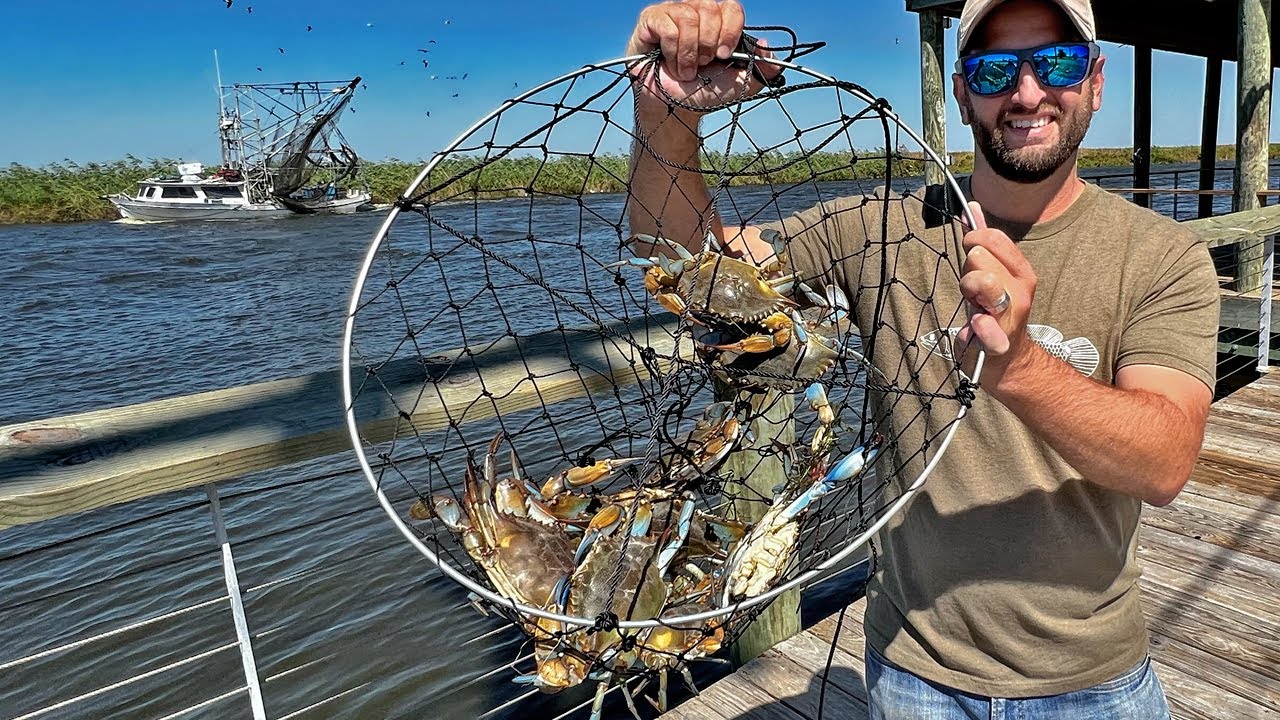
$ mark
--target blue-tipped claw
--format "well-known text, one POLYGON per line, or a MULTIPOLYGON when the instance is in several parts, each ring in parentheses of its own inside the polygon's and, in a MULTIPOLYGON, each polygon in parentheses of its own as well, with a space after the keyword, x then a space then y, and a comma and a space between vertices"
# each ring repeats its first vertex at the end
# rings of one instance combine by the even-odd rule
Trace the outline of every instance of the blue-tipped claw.
POLYGON ((809 332, 804 328, 805 322, 799 311, 793 309, 789 312, 792 322, 792 331, 796 339, 803 344, 807 344, 809 340, 809 332))
POLYGON ((691 494, 686 493, 677 522, 675 526, 676 530, 675 536, 667 542, 657 557, 657 564, 659 572, 664 575, 680 549, 684 544, 689 534, 695 510, 695 503, 691 494))
POLYGON ((805 511, 812 503, 830 492, 837 486, 858 476, 878 457, 883 445, 883 436, 876 432, 866 445, 857 448, 836 463, 823 477, 812 484, 785 509, 780 517, 781 521, 789 521, 805 511))

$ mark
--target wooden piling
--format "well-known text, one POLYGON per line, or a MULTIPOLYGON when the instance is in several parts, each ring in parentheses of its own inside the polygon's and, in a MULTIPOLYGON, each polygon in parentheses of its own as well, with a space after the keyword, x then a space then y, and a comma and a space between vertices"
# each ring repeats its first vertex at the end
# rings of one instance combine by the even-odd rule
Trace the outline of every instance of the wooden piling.
MULTIPOLYGON (((926 10, 919 13, 923 133, 925 144, 935 151, 945 162, 947 155, 945 124, 946 126, 945 89, 946 75, 943 70, 942 61, 945 49, 944 16, 936 10, 926 10)), ((925 169, 925 184, 941 184, 944 180, 944 174, 941 167, 928 162, 925 169)))
MULTIPOLYGON (((740 399, 751 403, 751 442, 744 440, 726 462, 726 471, 737 481, 726 484, 725 493, 731 510, 739 520, 756 521, 770 508, 763 499, 772 498, 775 486, 787 479, 780 455, 774 453, 775 441, 787 447, 794 443, 794 397, 789 393, 768 392, 764 393, 742 393, 740 399)), ((735 667, 739 667, 800 631, 799 590, 792 590, 779 596, 748 628, 731 648, 731 659, 735 667)), ((720 397, 734 397, 731 391, 720 397)))
MULTIPOLYGON (((1134 177, 1134 186, 1140 188, 1150 188, 1151 147, 1152 64, 1152 51, 1151 47, 1135 46, 1134 51, 1133 129, 1134 145, 1133 157, 1134 177)), ((1136 194, 1133 199, 1136 204, 1146 207, 1150 206, 1150 196, 1146 194, 1136 194)))
MULTIPOLYGON (((1202 116, 1202 128, 1200 157, 1199 190, 1215 190, 1216 174, 1216 155, 1223 62, 1221 58, 1206 58, 1205 85, 1202 116)), ((1198 202, 1198 218, 1207 218, 1213 214, 1213 197, 1209 195, 1201 195, 1198 202)))
MULTIPOLYGON (((1271 97, 1271 0, 1241 0, 1239 4, 1237 83, 1238 100, 1236 154, 1233 207, 1236 212, 1258 208, 1260 203, 1257 193, 1268 186, 1268 161, 1271 97)), ((1243 244, 1237 253, 1236 291, 1255 290, 1261 286, 1263 259, 1262 243, 1243 244)))

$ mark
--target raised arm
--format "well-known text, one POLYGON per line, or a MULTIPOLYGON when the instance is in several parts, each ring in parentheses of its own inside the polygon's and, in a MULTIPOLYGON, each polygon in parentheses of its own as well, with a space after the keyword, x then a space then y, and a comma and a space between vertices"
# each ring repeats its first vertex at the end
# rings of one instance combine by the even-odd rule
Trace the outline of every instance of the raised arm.
MULTIPOLYGON (((636 125, 631 159, 628 215, 632 234, 662 235, 697 251, 708 229, 723 241, 725 234, 721 219, 713 211, 704 176, 695 170, 680 170, 678 166, 699 169, 701 142, 699 131, 701 112, 677 106, 669 110, 668 96, 694 108, 716 107, 745 94, 757 93, 761 86, 745 69, 728 67, 724 61, 735 50, 742 33, 745 13, 737 0, 693 0, 661 3, 643 9, 627 48, 627 55, 638 55, 661 49, 662 60, 654 74, 645 63, 633 69, 636 125)), ((767 243, 744 245, 739 227, 729 233, 738 253, 764 256, 767 243)), ((761 65, 760 71, 770 77, 778 68, 761 65)), ((758 242, 758 233, 749 228, 746 236, 758 242)), ((650 248, 636 247, 636 252, 647 253, 650 248)), ((762 263, 766 257, 752 257, 762 263)))

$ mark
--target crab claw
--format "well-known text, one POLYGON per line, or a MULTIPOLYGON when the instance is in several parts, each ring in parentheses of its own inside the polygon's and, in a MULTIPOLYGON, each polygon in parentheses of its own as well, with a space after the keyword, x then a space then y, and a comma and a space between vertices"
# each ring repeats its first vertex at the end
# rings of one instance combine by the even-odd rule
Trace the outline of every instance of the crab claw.
POLYGON ((657 565, 660 572, 664 577, 672 562, 688 537, 696 507, 692 493, 685 493, 683 503, 675 527, 674 537, 668 539, 664 538, 665 542, 657 557, 657 565))
POLYGON ((778 271, 786 267, 788 263, 787 250, 787 242, 780 232, 774 229, 767 229, 760 232, 760 238, 769 243, 773 250, 775 259, 768 271, 778 271))
POLYGON ((610 504, 601 509, 592 517, 575 553, 574 560, 574 565, 580 565, 592 545, 601 537, 612 533, 620 524, 623 518, 623 508, 615 504, 610 504))
POLYGON ((620 470, 635 463, 643 460, 643 458, 608 458, 584 467, 572 467, 548 479, 541 489, 540 497, 548 498, 571 489, 596 483, 613 475, 620 470))
POLYGON ((817 412, 819 421, 822 425, 827 426, 833 425, 836 420, 834 410, 829 402, 825 388, 821 383, 815 382, 806 389, 805 396, 810 408, 817 412))
POLYGON ((780 521, 786 522, 796 517, 807 509, 813 502, 832 491, 837 486, 859 475, 878 457, 883 445, 883 436, 876 432, 866 445, 857 448, 838 462, 820 479, 816 481, 790 504, 779 516, 780 521))
POLYGON ((659 245, 665 245, 676 251, 677 255, 684 259, 690 259, 694 256, 685 246, 661 235, 657 236, 641 233, 631 235, 624 245, 631 245, 639 243, 655 247, 659 245))

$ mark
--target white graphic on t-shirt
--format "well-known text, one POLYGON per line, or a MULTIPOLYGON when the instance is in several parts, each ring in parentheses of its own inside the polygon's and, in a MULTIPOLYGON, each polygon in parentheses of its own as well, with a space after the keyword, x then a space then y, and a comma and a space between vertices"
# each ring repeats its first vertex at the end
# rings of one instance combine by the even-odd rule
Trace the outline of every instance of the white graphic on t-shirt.
MULTIPOLYGON (((1027 324, 1028 336, 1052 355, 1066 362, 1087 377, 1094 373, 1099 363, 1100 357, 1097 348, 1089 339, 1082 337, 1066 340, 1060 331, 1050 326, 1035 324, 1027 324)), ((934 331, 923 336, 919 340, 921 347, 928 351, 932 351, 949 361, 953 360, 951 341, 961 328, 953 327, 934 331)))

